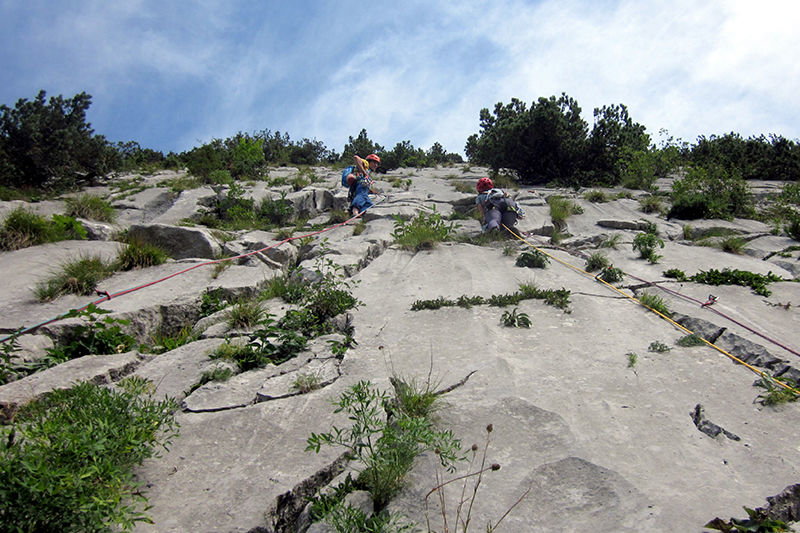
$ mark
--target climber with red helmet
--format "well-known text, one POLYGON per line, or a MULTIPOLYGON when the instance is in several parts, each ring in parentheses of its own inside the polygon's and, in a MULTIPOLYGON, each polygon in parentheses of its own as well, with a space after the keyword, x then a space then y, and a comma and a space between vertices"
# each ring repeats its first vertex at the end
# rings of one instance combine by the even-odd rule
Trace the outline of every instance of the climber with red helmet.
POLYGON ((345 168, 342 174, 342 184, 349 187, 348 199, 349 205, 349 211, 351 216, 355 216, 363 212, 374 204, 368 196, 377 192, 372 189, 373 181, 371 175, 378 167, 381 161, 378 155, 374 154, 370 154, 365 158, 354 156, 355 165, 345 168))
POLYGON ((509 195, 500 189, 494 187, 493 181, 487 177, 483 177, 478 180, 476 187, 478 194, 476 198, 476 204, 481 214, 482 224, 483 231, 489 231, 501 228, 501 224, 510 230, 516 225, 518 218, 524 217, 524 212, 509 195))

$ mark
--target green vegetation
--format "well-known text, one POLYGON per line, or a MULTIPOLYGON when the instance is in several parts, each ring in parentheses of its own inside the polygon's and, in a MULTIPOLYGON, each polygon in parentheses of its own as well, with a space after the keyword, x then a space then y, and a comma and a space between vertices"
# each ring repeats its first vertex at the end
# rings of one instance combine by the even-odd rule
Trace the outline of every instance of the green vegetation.
POLYGON ((653 233, 641 233, 636 235, 632 244, 633 249, 634 251, 638 250, 642 259, 647 259, 651 264, 655 264, 660 260, 662 256, 656 253, 656 248, 659 247, 663 248, 664 244, 663 240, 653 233))
POLYGON ((583 196, 585 200, 594 203, 604 203, 610 200, 608 195, 604 191, 600 190, 592 190, 585 192, 583 196))
POLYGON ((389 377, 394 391, 394 396, 392 404, 392 408, 405 416, 416 418, 429 418, 438 408, 438 396, 434 390, 434 386, 429 378, 422 384, 414 379, 406 379, 395 376, 389 377))
POLYGON ((436 243, 450 240, 455 228, 454 223, 446 224, 442 216, 434 208, 428 213, 422 211, 409 221, 395 215, 394 231, 391 235, 402 249, 416 251, 424 250, 433 248, 436 243))
POLYGON ((717 518, 707 523, 704 527, 710 529, 718 530, 727 533, 749 532, 758 533, 775 533, 791 531, 786 523, 780 520, 773 519, 769 517, 764 509, 758 509, 754 510, 747 507, 743 507, 748 515, 748 519, 740 519, 732 518, 727 521, 717 518))
POLYGON ((66 240, 83 240, 87 238, 87 230, 73 217, 62 215, 53 215, 49 221, 45 218, 21 207, 13 210, 6 215, 0 225, 0 250, 14 250, 45 243, 66 240))
POLYGON ((139 347, 140 351, 159 354, 168 352, 195 341, 198 339, 198 335, 194 333, 192 327, 187 325, 175 333, 170 335, 160 331, 152 334, 149 340, 149 345, 139 347))
POLYGON ((736 269, 726 269, 721 270, 713 269, 706 271, 702 271, 692 276, 688 277, 680 271, 675 269, 664 272, 665 277, 674 277, 680 281, 689 281, 716 286, 721 285, 737 285, 750 287, 754 293, 763 296, 769 296, 772 292, 767 288, 768 284, 774 282, 785 281, 784 279, 769 272, 765 275, 736 269))
POLYGON ((621 162, 627 152, 647 149, 649 140, 644 127, 632 121, 624 105, 613 105, 594 110, 595 124, 589 136, 587 123, 581 118, 581 109, 576 100, 563 93, 560 97, 540 98, 529 106, 514 97, 509 104, 497 103, 492 113, 487 108, 480 111, 480 134, 469 136, 465 150, 470 162, 487 165, 494 169, 509 168, 517 174, 523 183, 558 183, 564 185, 587 183, 615 184, 619 181, 622 170, 621 162))
POLYGON ((642 212, 647 213, 653 213, 660 214, 664 212, 664 207, 661 196, 650 195, 639 199, 640 208, 642 212))
POLYGON ((109 202, 98 196, 84 193, 73 197, 69 197, 65 199, 66 209, 66 215, 76 217, 103 222, 112 222, 115 218, 115 211, 109 202))
POLYGON ((545 268, 550 262, 546 254, 539 250, 526 250, 520 253, 520 254, 516 260, 515 265, 519 267, 536 268, 545 268))
POLYGON ((228 324, 231 328, 238 329, 248 329, 261 324, 264 320, 269 318, 269 315, 261 302, 257 300, 247 299, 242 299, 234 304, 228 311, 228 324))
POLYGON ((295 390, 300 393, 307 393, 317 389, 320 387, 320 378, 318 374, 307 372, 298 372, 291 385, 291 389, 295 390))
POLYGON ((462 295, 456 300, 452 300, 441 297, 431 300, 416 300, 411 307, 411 311, 428 310, 434 310, 443 307, 456 307, 469 308, 474 305, 488 305, 498 307, 502 307, 519 304, 522 300, 533 299, 541 299, 547 304, 568 312, 570 291, 566 289, 538 289, 535 285, 527 283, 521 283, 517 292, 508 294, 493 295, 488 298, 462 295))
POLYGON ((707 344, 700 335, 693 333, 682 337, 676 341, 676 344, 681 347, 692 347, 703 346, 707 344))
POLYGON ((63 263, 50 278, 37 284, 34 290, 35 296, 42 301, 51 301, 65 294, 92 295, 99 282, 113 274, 112 264, 97 256, 84 256, 63 263))
POLYGON ((40 190, 66 190, 88 183, 112 170, 114 151, 103 137, 95 134, 86 120, 86 113, 91 103, 91 96, 82 92, 67 100, 60 95, 46 100, 46 92, 41 90, 33 100, 19 99, 13 109, 4 105, 0 106, 0 184, 16 188, 32 188, 40 190))
POLYGON ((136 269, 147 268, 164 263, 169 257, 167 253, 159 247, 136 239, 132 239, 119 251, 116 259, 112 267, 114 270, 127 271, 136 269))
POLYGON ((130 321, 108 316, 109 311, 91 304, 83 311, 71 310, 65 318, 81 318, 82 323, 68 330, 55 347, 47 350, 48 354, 46 365, 51 366, 73 359, 87 355, 103 355, 120 353, 133 349, 137 344, 135 338, 125 332, 122 327, 130 325, 130 321))
POLYGON ((588 272, 592 272, 605 269, 611 266, 611 263, 607 256, 601 253, 597 252, 592 254, 587 258, 585 266, 585 270, 588 272))
POLYGON ((634 352, 628 352, 627 354, 626 352, 627 362, 627 367, 633 369, 635 369, 635 367, 638 361, 638 355, 634 352))
POLYGON ((520 327, 525 328, 530 328, 532 323, 528 315, 522 312, 517 313, 517 308, 515 308, 511 311, 505 311, 501 317, 501 323, 506 327, 512 327, 516 328, 520 327))
POLYGON ((359 219, 357 223, 353 226, 353 236, 357 236, 362 234, 366 229, 367 226, 365 221, 363 219, 359 219))
POLYGON ((728 171, 719 166, 710 166, 705 168, 691 167, 685 177, 675 180, 672 190, 672 207, 667 216, 682 219, 715 218, 730 219, 734 217, 752 217, 754 214, 752 195, 747 183, 738 171, 728 171))
POLYGON ((660 296, 649 293, 643 293, 638 298, 640 303, 652 310, 668 317, 672 315, 665 302, 660 296))
POLYGON ((622 234, 616 233, 618 234, 613 234, 607 237, 600 243, 599 248, 609 248, 616 249, 620 242, 622 238, 622 234))
POLYGON ((597 278, 608 283, 616 283, 622 281, 624 277, 624 273, 621 269, 612 266, 608 266, 601 271, 597 278))
POLYGON ((178 433, 173 413, 179 406, 171 399, 156 401, 141 392, 148 387, 143 380, 129 378, 120 382, 116 390, 83 382, 65 390, 57 390, 26 406, 19 412, 13 425, 0 427, 0 486, 0 528, 4 531, 58 531, 69 532, 131 530, 137 522, 147 522, 145 497, 133 473, 134 467, 157 454, 158 448, 167 446, 178 433))
POLYGON ((574 214, 579 214, 583 213, 583 209, 573 201, 557 195, 552 195, 547 198, 547 202, 549 206, 551 219, 555 225, 563 225, 568 217, 574 214))
POLYGON ((766 390, 757 396, 756 402, 765 405, 779 405, 785 403, 797 401, 800 397, 797 393, 782 385, 786 385, 796 390, 799 384, 787 378, 774 377, 764 374, 759 381, 756 382, 756 385, 766 390))
POLYGON ((719 245, 722 250, 729 253, 737 254, 741 254, 747 246, 747 241, 740 237, 728 237, 720 241, 719 245))
POLYGON ((216 198, 214 203, 200 218, 198 222, 210 228, 228 230, 257 229, 268 230, 288 224, 294 216, 294 211, 291 203, 282 196, 277 199, 264 198, 258 205, 255 200, 244 196, 244 188, 238 183, 234 182, 228 189, 226 194, 216 198))
MULTIPOLYGON (((243 344, 237 339, 220 346, 213 356, 235 361, 243 372, 271 364, 280 364, 294 357, 303 350, 310 339, 334 331, 330 319, 346 311, 357 307, 361 304, 351 293, 354 283, 344 277, 341 267, 323 255, 317 259, 315 266, 316 281, 300 284, 292 275, 273 278, 265 288, 260 298, 282 296, 298 304, 298 309, 291 309, 277 322, 265 312, 258 299, 242 301, 237 312, 235 305, 231 310, 237 319, 247 320, 251 327, 259 326, 256 330, 248 334, 243 344)), ((345 347, 337 349, 332 346, 332 352, 342 354, 345 347)))
POLYGON ((201 318, 209 316, 225 308, 228 304, 224 290, 218 287, 216 288, 209 288, 204 291, 200 299, 200 316, 201 318))
POLYGON ((450 431, 437 431, 428 418, 410 416, 402 412, 394 413, 390 424, 384 411, 385 405, 392 405, 389 396, 366 381, 361 381, 346 390, 335 404, 335 413, 345 412, 352 424, 345 428, 333 427, 329 433, 312 433, 308 440, 307 450, 318 453, 322 446, 334 446, 343 448, 354 457, 358 473, 357 484, 369 491, 377 510, 381 512, 402 486, 404 477, 419 454, 436 451, 437 455, 444 466, 450 467, 458 458, 460 444, 450 431))
POLYGON ((663 353, 667 352, 671 350, 671 348, 665 344, 659 341, 652 341, 648 348, 648 351, 658 353, 663 353))

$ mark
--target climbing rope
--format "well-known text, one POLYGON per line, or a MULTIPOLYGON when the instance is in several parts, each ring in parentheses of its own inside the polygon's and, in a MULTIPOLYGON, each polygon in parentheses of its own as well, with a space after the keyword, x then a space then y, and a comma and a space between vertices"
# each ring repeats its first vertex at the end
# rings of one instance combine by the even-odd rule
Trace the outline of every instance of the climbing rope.
MULTIPOLYGON (((502 227, 517 239, 559 263, 587 277, 599 282, 628 299, 648 309, 677 328, 685 332, 690 335, 696 334, 689 329, 673 320, 669 317, 655 309, 643 303, 638 299, 624 292, 613 285, 598 277, 594 276, 588 272, 567 262, 560 259, 540 248, 503 224, 502 227)), ((772 379, 770 375, 751 365, 715 344, 705 339, 701 336, 697 335, 705 344, 713 348, 733 361, 742 365, 763 378, 772 379)), ((800 395, 800 391, 788 385, 777 380, 772 380, 777 384, 786 389, 796 394, 800 395)))
MULTIPOLYGON (((147 283, 113 293, 106 291, 95 291, 101 297, 81 307, 59 315, 55 317, 32 326, 18 330, 0 340, 0 344, 41 327, 58 321, 70 316, 74 313, 84 311, 92 305, 96 306, 110 300, 157 284, 186 273, 195 269, 202 267, 245 258, 277 247, 291 241, 315 236, 343 226, 363 216, 366 210, 344 221, 307 234, 290 237, 271 245, 237 256, 199 263, 190 267, 147 283)), ((387 196, 383 195, 371 208, 386 200, 387 196)))
POLYGON ((709 294, 709 298, 704 302, 669 288, 662 286, 658 282, 654 282, 640 278, 631 274, 626 275, 641 282, 648 284, 673 295, 698 304, 702 308, 707 309, 737 325, 746 329, 752 333, 775 345, 780 347, 796 356, 800 356, 799 352, 779 341, 741 322, 712 306, 718 302, 718 297, 709 294))

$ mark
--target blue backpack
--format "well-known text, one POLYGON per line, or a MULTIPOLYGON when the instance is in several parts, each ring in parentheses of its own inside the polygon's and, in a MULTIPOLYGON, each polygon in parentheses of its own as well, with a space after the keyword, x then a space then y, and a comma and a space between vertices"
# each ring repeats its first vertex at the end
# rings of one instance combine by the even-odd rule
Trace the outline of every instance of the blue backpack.
POLYGON ((350 166, 343 169, 342 174, 341 182, 343 187, 348 187, 351 185, 347 183, 347 176, 352 173, 356 170, 354 166, 350 166))

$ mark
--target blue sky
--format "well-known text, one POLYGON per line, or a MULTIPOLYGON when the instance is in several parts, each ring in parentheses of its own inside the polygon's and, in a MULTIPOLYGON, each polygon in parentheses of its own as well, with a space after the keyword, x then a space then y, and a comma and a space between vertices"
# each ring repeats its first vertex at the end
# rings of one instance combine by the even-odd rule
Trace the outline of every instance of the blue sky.
POLYGON ((293 139, 316 138, 340 153, 348 138, 365 128, 371 139, 389 148, 406 139, 425 149, 438 140, 448 151, 462 152, 467 136, 478 131, 478 111, 515 97, 527 102, 565 92, 578 101, 590 126, 593 108, 616 103, 626 104, 633 119, 645 125, 655 141, 660 129, 692 143, 699 136, 735 131, 745 136, 774 133, 793 139, 800 139, 800 33, 794 28, 800 17, 800 4, 794 0, 671 0, 512 0, 441 2, 408 0, 400 2, 221 0, 0 0, 0 103, 12 106, 20 98, 32 98, 43 88, 50 95, 88 92, 94 99, 88 115, 95 131, 114 141, 136 140, 143 146, 165 151, 183 151, 215 138, 266 129, 288 132, 293 139))

